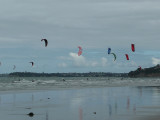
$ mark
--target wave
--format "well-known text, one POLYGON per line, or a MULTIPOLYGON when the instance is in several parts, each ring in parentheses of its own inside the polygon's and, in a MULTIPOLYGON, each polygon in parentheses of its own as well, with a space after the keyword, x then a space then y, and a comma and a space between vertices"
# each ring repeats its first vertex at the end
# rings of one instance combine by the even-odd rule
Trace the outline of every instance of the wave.
POLYGON ((1 78, 0 81, 0 90, 15 90, 34 89, 45 89, 64 88, 69 88, 78 87, 76 88, 83 87, 108 87, 112 86, 116 87, 127 86, 159 86, 160 84, 160 78, 125 78, 115 77, 111 78, 103 77, 94 77, 90 78, 82 77, 75 77, 67 78, 69 77, 63 78, 49 78, 51 77, 45 78, 38 78, 32 77, 34 78, 1 78))

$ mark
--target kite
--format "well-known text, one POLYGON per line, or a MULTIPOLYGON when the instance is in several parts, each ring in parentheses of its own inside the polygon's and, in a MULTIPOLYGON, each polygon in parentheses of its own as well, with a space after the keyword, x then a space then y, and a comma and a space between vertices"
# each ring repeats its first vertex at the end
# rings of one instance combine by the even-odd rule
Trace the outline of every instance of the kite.
POLYGON ((32 64, 32 68, 34 66, 34 62, 28 62, 32 64))
POLYGON ((131 44, 131 48, 134 53, 135 51, 135 45, 133 44, 131 44))
POLYGON ((108 54, 112 53, 111 52, 111 48, 108 48, 108 54))
POLYGON ((78 46, 79 50, 78 52, 78 56, 80 56, 82 53, 82 47, 80 46, 78 46))
POLYGON ((114 53, 109 53, 112 54, 114 57, 114 62, 116 59, 116 54, 114 53))
POLYGON ((128 54, 125 54, 127 60, 129 60, 129 58, 128 54))
POLYGON ((16 66, 14 64, 13 69, 14 71, 16 67, 16 66))
POLYGON ((48 40, 46 39, 42 39, 40 40, 45 42, 45 46, 46 48, 48 44, 48 40))
POLYGON ((79 50, 83 51, 82 50, 82 47, 80 46, 78 46, 79 50))
POLYGON ((82 51, 79 51, 78 54, 79 57, 82 53, 82 51))
POLYGON ((138 70, 142 70, 141 66, 139 66, 138 70))

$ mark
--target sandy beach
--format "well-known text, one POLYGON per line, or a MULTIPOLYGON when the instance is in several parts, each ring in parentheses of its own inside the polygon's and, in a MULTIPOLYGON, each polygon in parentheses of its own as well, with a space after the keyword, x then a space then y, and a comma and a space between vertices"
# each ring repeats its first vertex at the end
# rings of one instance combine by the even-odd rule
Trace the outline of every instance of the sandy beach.
POLYGON ((159 103, 160 95, 160 87, 97 87, 93 88, 66 88, 50 90, 27 90, 21 91, 23 90, 13 91, 0 91, 0 113, 1 119, 6 120, 31 120, 35 119, 42 120, 160 120, 159 112, 160 114, 160 101, 159 103), (35 114, 29 117, 29 113, 35 114))

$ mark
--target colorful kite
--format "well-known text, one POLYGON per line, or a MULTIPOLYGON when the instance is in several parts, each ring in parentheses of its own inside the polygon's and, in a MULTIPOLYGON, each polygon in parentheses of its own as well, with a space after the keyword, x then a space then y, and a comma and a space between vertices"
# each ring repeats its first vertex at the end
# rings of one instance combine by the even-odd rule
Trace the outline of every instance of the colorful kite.
POLYGON ((112 53, 111 52, 111 48, 108 48, 108 54, 112 53))
POLYGON ((127 60, 129 60, 129 58, 128 54, 125 54, 127 60))
POLYGON ((135 51, 135 45, 133 44, 131 44, 131 48, 134 53, 135 51))
POLYGON ((80 46, 78 46, 79 50, 78 52, 78 56, 80 56, 82 53, 82 47, 80 46))

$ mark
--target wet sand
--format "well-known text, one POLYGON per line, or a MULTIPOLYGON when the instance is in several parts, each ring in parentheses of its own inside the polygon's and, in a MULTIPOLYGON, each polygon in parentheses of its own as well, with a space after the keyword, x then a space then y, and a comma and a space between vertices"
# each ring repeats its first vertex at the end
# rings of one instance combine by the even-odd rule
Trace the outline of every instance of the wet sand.
POLYGON ((1 119, 6 120, 31 120, 35 119, 40 120, 160 120, 160 101, 159 103, 160 97, 160 87, 101 87, 97 88, 74 88, 70 89, 64 88, 66 89, 42 90, 36 90, 14 91, 0 92, 0 113, 1 119))

